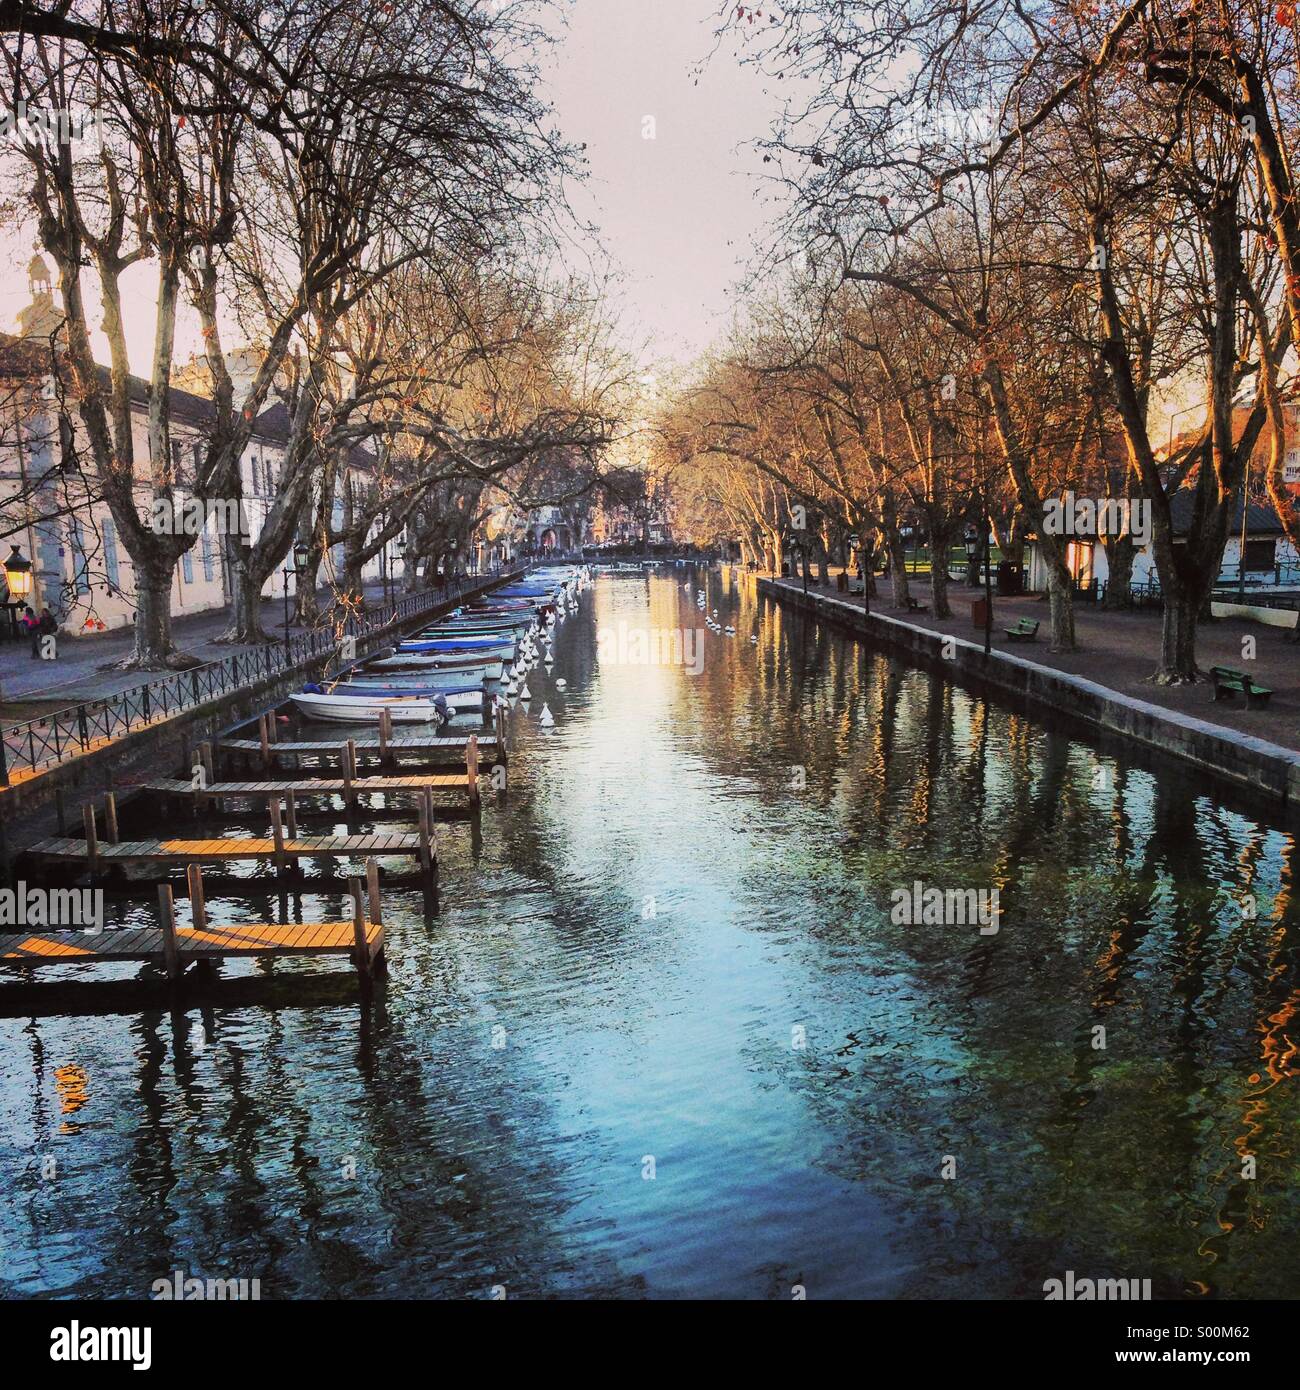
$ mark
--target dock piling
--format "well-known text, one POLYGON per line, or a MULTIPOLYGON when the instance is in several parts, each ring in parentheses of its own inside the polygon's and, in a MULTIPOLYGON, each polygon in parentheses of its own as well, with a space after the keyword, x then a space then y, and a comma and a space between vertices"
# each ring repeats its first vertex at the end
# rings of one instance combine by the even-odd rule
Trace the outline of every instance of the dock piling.
POLYGON ((267 714, 261 714, 258 721, 258 730, 262 765, 264 769, 269 769, 271 765, 270 740, 268 726, 268 718, 267 714))
POLYGON ((348 769, 346 776, 347 786, 347 803, 350 810, 356 810, 357 798, 354 783, 357 776, 357 749, 355 740, 349 739, 345 746, 344 754, 347 761, 348 769))
POLYGON ((274 848, 274 863, 277 870, 282 870, 285 865, 285 850, 284 829, 282 819, 280 798, 276 796, 271 798, 269 803, 272 825, 274 848))
POLYGON ((390 745, 392 734, 392 728, 391 711, 385 708, 380 711, 378 736, 381 762, 386 765, 390 764, 392 760, 390 745))
POLYGON ((96 872, 98 857, 98 843, 95 808, 92 803, 87 802, 83 806, 83 822, 85 830, 87 867, 92 875, 96 872))
POLYGON ((167 975, 170 981, 178 981, 181 974, 179 951, 176 931, 175 910, 172 888, 169 884, 159 884, 158 891, 164 960, 167 975))
POLYGON ((478 768, 479 756, 477 735, 471 735, 468 741, 466 751, 467 789, 468 800, 473 811, 477 812, 480 807, 480 800, 478 784, 478 768))
POLYGON ((106 842, 110 844, 119 844, 119 838, 117 814, 115 795, 112 791, 107 791, 105 798, 105 815, 106 829, 105 834, 106 842))
POLYGON ((430 842, 431 828, 431 821, 430 808, 431 798, 421 794, 418 799, 418 831, 420 860, 422 869, 427 873, 431 866, 430 842))
POLYGON ((368 856, 366 860, 366 880, 370 920, 378 925, 382 925, 382 908, 379 885, 377 861, 372 856, 368 856))
POLYGON ((349 880, 349 889, 353 906, 353 925, 357 968, 364 980, 371 976, 371 965, 369 947, 367 938, 361 879, 354 877, 349 880))
POLYGON ((186 866, 187 889, 191 904, 192 927, 196 931, 206 931, 207 925, 206 909, 201 868, 196 862, 186 866))

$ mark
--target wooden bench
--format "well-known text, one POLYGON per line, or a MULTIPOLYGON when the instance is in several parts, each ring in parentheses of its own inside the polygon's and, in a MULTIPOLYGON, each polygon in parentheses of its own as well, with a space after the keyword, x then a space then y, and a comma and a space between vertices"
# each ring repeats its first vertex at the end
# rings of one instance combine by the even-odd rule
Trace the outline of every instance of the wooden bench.
POLYGON ((1266 706, 1273 692, 1271 688, 1258 684, 1247 673, 1231 668, 1220 666, 1212 666, 1210 670, 1214 680, 1214 693, 1213 698, 1215 702, 1231 698, 1238 692, 1245 694, 1248 707, 1257 708, 1266 706))
POLYGON ((1034 641, 1040 625, 1040 621, 1027 618, 1020 618, 1013 628, 1004 629, 1004 633, 1009 641, 1017 642, 1022 641, 1034 641))
POLYGON ((864 591, 864 579, 856 577, 849 577, 847 581, 847 592, 851 595, 861 595, 864 591))
POLYGON ((907 611, 916 613, 929 614, 929 605, 920 603, 909 595, 907 599, 907 611))

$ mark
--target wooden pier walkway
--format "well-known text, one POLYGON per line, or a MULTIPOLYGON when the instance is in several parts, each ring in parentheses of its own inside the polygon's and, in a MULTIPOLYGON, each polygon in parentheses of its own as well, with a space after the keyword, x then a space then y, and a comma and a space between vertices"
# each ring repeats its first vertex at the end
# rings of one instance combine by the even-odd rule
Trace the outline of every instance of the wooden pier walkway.
POLYGON ((7 933, 0 936, 0 964, 23 969, 55 965, 80 965, 119 962, 157 962, 165 968, 168 978, 177 983, 191 964, 243 957, 350 955, 363 977, 385 972, 384 933, 376 862, 367 860, 364 898, 361 878, 351 879, 352 919, 344 921, 276 924, 212 924, 208 918, 201 871, 193 862, 186 871, 192 921, 188 927, 177 927, 171 885, 159 885, 160 926, 97 931, 7 933))
POLYGON ((200 788, 188 780, 159 778, 141 784, 142 790, 178 797, 243 797, 261 800, 309 795, 339 795, 410 791, 418 793, 425 791, 460 793, 471 799, 477 799, 477 783, 462 773, 412 773, 403 775, 348 778, 296 778, 285 780, 212 782, 200 788))
MULTIPOLYGON (((505 761, 505 752, 495 735, 484 734, 467 737, 418 737, 395 736, 384 745, 394 756, 436 753, 451 755, 448 760, 464 758, 471 738, 476 738, 480 762, 486 763, 505 761)), ((341 741, 295 741, 269 742, 269 755, 273 758, 280 755, 301 755, 339 758, 346 743, 341 741)), ((221 739, 216 746, 221 751, 260 755, 264 749, 259 739, 221 739)), ((380 754, 384 750, 378 739, 363 737, 350 740, 359 753, 380 754)))

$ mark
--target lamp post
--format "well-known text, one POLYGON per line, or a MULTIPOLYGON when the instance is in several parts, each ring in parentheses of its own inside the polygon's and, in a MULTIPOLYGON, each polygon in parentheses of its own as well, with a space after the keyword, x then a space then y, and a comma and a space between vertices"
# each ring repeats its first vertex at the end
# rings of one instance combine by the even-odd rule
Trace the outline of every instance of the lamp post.
POLYGON ((290 578, 297 578, 298 582, 295 586, 295 596, 300 588, 301 577, 307 567, 311 552, 305 542, 299 541, 294 546, 292 552, 292 568, 286 566, 282 572, 284 583, 284 624, 286 659, 291 655, 290 634, 291 615, 289 585, 290 578))
POLYGON ((6 605, 8 609, 12 635, 16 637, 18 632, 17 623, 17 611, 29 600, 32 589, 32 564, 25 557, 17 544, 13 544, 10 555, 4 563, 4 571, 8 592, 8 601, 6 605))
POLYGON ((968 586, 973 588, 979 586, 980 580, 977 565, 977 558, 979 547, 979 541, 978 528, 972 523, 965 528, 964 537, 964 543, 968 563, 967 582, 968 586))
POLYGON ((984 580, 985 598, 984 627, 984 653, 987 659, 991 652, 992 610, 991 575, 991 519, 985 501, 982 511, 984 580))

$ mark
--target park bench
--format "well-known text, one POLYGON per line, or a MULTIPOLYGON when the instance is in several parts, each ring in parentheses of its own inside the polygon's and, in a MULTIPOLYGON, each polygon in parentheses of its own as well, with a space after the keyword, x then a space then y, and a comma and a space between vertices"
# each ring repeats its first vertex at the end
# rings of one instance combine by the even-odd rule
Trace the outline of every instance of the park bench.
POLYGON ((860 577, 854 577, 850 576, 847 581, 847 592, 851 595, 861 595, 864 591, 864 580, 860 577))
POLYGON ((1214 701, 1228 699, 1239 692, 1245 695, 1248 707, 1255 708, 1266 706, 1273 690, 1257 683, 1246 673, 1235 669, 1221 666, 1212 666, 1210 670, 1214 680, 1214 701))
POLYGON ((929 614, 929 606, 920 603, 909 595, 907 601, 908 611, 918 613, 929 614))
POLYGON ((1034 620, 1027 618, 1020 618, 1013 628, 1004 629, 1007 639, 1011 641, 1034 641, 1040 624, 1038 620, 1034 620))

